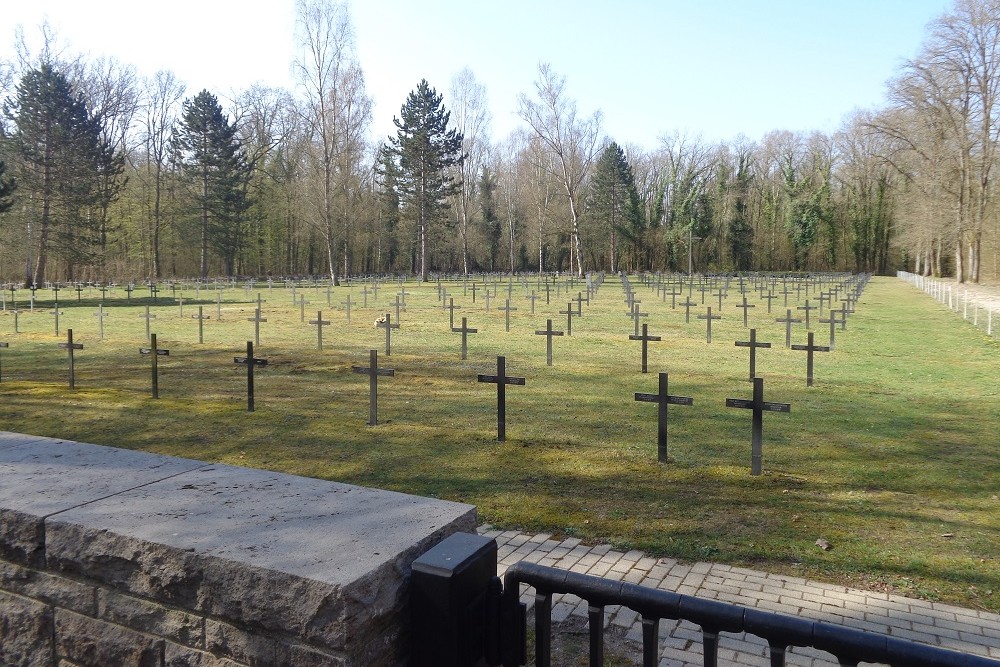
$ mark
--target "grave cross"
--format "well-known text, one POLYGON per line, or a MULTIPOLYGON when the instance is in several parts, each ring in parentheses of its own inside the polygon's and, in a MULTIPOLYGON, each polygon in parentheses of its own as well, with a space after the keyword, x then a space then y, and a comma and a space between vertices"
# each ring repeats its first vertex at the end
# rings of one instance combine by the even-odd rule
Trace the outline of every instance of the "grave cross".
POLYGON ((737 305, 737 308, 741 308, 743 310, 744 326, 747 327, 748 325, 748 309, 757 307, 753 304, 748 304, 746 295, 744 294, 742 298, 742 303, 737 305))
POLYGON ((183 293, 181 296, 177 298, 177 299, 179 306, 179 317, 183 318, 184 317, 184 313, 183 304, 184 306, 183 297, 183 293))
POLYGON ((391 356, 391 330, 401 328, 399 323, 392 324, 391 313, 386 313, 382 321, 377 321, 376 326, 380 328, 384 328, 386 333, 386 356, 391 356))
POLYGON ((394 376, 394 369, 379 369, 377 363, 377 350, 371 348, 369 367, 365 368, 352 365, 353 373, 366 374, 369 376, 370 394, 370 400, 369 419, 368 423, 371 427, 377 425, 377 380, 378 376, 394 376))
POLYGON ((567 309, 558 311, 559 314, 563 314, 567 315, 567 327, 566 332, 568 336, 572 336, 572 320, 574 313, 572 305, 572 301, 567 304, 567 309))
POLYGON ((688 323, 690 322, 690 310, 691 306, 697 305, 697 303, 692 301, 690 295, 682 304, 685 308, 685 322, 688 323))
POLYGON ((461 333, 462 337, 461 352, 461 359, 463 360, 467 359, 467 338, 468 334, 473 334, 478 333, 477 329, 468 328, 467 323, 467 318, 463 317, 462 320, 462 324, 461 328, 452 327, 452 331, 456 333, 461 333))
POLYGON ((169 356, 169 350, 158 348, 157 343, 156 335, 154 332, 151 336, 151 348, 139 348, 140 355, 150 355, 151 359, 152 387, 152 399, 159 399, 158 384, 158 356, 169 356))
POLYGON ((331 322, 322 319, 322 311, 317 311, 317 319, 309 321, 309 325, 317 325, 317 331, 318 351, 323 351, 323 343, 322 330, 323 326, 331 324, 331 322))
POLYGON ((525 378, 521 377, 510 377, 506 375, 505 362, 505 356, 497 356, 497 371, 496 375, 490 375, 478 374, 478 382, 497 384, 498 441, 505 442, 505 416, 506 412, 505 397, 505 387, 507 384, 518 385, 525 385, 525 378))
POLYGON ((77 283, 76 287, 76 291, 78 295, 78 302, 82 302, 82 292, 84 291, 84 287, 82 283, 77 283))
POLYGON ((789 307, 786 311, 786 318, 776 318, 776 322, 784 323, 786 326, 786 348, 790 348, 791 344, 791 331, 793 323, 802 323, 802 320, 797 318, 793 319, 791 314, 791 310, 789 307))
POLYGON ((346 301, 341 303, 345 306, 346 316, 346 321, 349 325, 351 321, 351 310, 352 302, 351 297, 349 294, 346 301))
POLYGON ((807 345, 791 345, 792 350, 807 351, 807 386, 813 386, 813 382, 814 378, 813 373, 814 352, 818 351, 823 352, 828 352, 832 349, 828 346, 818 346, 814 345, 814 332, 808 331, 808 341, 807 345))
POLYGON ((510 312, 519 310, 515 307, 511 307, 509 298, 505 300, 505 306, 497 308, 505 312, 505 331, 509 333, 510 331, 510 312))
POLYGON ((305 294, 301 295, 299 300, 300 306, 300 322, 305 322, 305 318, 304 311, 306 305, 312 303, 305 299, 305 294))
POLYGON ((59 320, 59 315, 63 313, 60 311, 58 305, 57 300, 54 304, 54 310, 48 313, 54 315, 55 333, 56 336, 60 335, 59 320))
POLYGON ((796 310, 801 310, 805 311, 805 322, 807 330, 811 328, 810 321, 810 312, 817 309, 817 306, 811 306, 809 300, 807 299, 804 306, 798 306, 796 310))
MULTIPOLYGON (((576 317, 582 317, 582 304, 584 300, 582 292, 578 292, 577 297, 574 297, 570 300, 576 302, 577 307, 576 317)), ((588 296, 588 306, 589 304, 589 294, 588 296)))
POLYGON ((368 307, 368 298, 369 290, 367 286, 365 286, 362 291, 363 295, 363 307, 366 308, 368 307))
POLYGON ((546 330, 536 330, 535 335, 545 335, 547 340, 546 345, 546 357, 548 367, 553 365, 552 361, 553 357, 552 350, 552 336, 563 336, 563 332, 553 330, 552 325, 552 319, 547 319, 547 326, 546 330))
POLYGON ((254 329, 255 335, 254 344, 259 347, 260 343, 259 341, 260 323, 267 323, 267 318, 262 317, 262 312, 258 307, 255 311, 255 315, 251 318, 247 318, 247 321, 250 321, 254 323, 254 329))
MULTIPOLYGON (((454 329, 454 310, 463 308, 460 306, 455 306, 453 297, 449 297, 449 302, 448 306, 449 314, 449 328, 454 329)), ((398 310, 397 312, 397 322, 399 319, 398 310)))
POLYGON ((762 295, 761 298, 767 300, 768 314, 772 313, 772 301, 778 297, 772 292, 770 290, 766 296, 762 295))
POLYGON ((764 411, 790 412, 790 404, 767 402, 763 401, 763 378, 753 377, 753 394, 751 400, 730 398, 726 398, 726 407, 749 409, 753 410, 752 421, 752 433, 751 474, 756 477, 762 473, 762 416, 764 411))
POLYGON ((750 329, 750 341, 739 341, 735 342, 735 346, 746 347, 750 347, 750 375, 749 375, 751 382, 756 376, 756 348, 771 348, 771 342, 758 342, 756 339, 756 328, 750 329))
POLYGON ((539 296, 538 297, 533 289, 531 295, 525 298, 530 299, 531 305, 531 314, 534 315, 535 313, 535 303, 539 296))
POLYGON ((661 337, 648 335, 648 323, 643 323, 642 328, 642 335, 630 335, 628 340, 637 340, 641 341, 641 372, 647 374, 648 342, 653 341, 661 341, 661 337))
POLYGON ((693 398, 689 397, 670 395, 668 389, 668 374, 664 372, 659 372, 659 380, 658 393, 654 394, 642 393, 634 393, 634 401, 658 403, 658 461, 665 464, 668 459, 668 435, 667 431, 668 409, 668 404, 681 405, 693 405, 693 398))
POLYGON ((721 320, 721 315, 712 315, 712 308, 708 306, 706 315, 698 315, 697 318, 706 320, 707 330, 707 343, 711 343, 712 339, 711 330, 712 332, 712 320, 721 320))
POLYGON ((205 319, 210 319, 210 316, 203 316, 203 306, 198 306, 198 315, 190 317, 198 320, 198 326, 199 344, 203 344, 203 323, 205 319))
POLYGON ((139 315, 139 317, 143 317, 145 320, 145 324, 146 336, 148 342, 150 339, 150 320, 156 318, 156 315, 151 315, 149 311, 149 306, 148 303, 145 307, 145 311, 144 315, 139 315))
POLYGON ((634 334, 632 335, 638 336, 639 328, 639 318, 644 317, 648 317, 649 312, 639 312, 639 305, 640 301, 636 300, 632 302, 631 311, 626 313, 629 318, 633 320, 634 326, 634 334))
POLYGON ((234 357, 234 363, 247 366, 247 388, 248 412, 252 412, 255 410, 254 399, 254 366, 266 366, 269 362, 265 359, 253 357, 253 343, 247 340, 247 353, 245 357, 234 357))
POLYGON ((472 293, 472 303, 476 303, 477 283, 473 282, 470 289, 471 289, 472 293))
POLYGON ((73 331, 71 328, 67 330, 67 342, 58 344, 59 348, 68 350, 69 385, 69 389, 75 389, 75 377, 74 350, 83 350, 83 344, 73 342, 73 331))
POLYGON ((826 323, 830 324, 829 345, 830 350, 834 350, 835 336, 835 327, 841 320, 834 315, 837 311, 831 310, 829 318, 821 318, 819 323, 826 323))
POLYGON ((104 337, 103 324, 103 319, 109 315, 103 312, 103 304, 99 304, 98 312, 93 315, 98 318, 99 332, 99 340, 103 341, 104 337))
MULTIPOLYGON (((9 343, 5 342, 0 342, 0 349, 5 349, 9 347, 9 343)), ((2 363, 0 363, 0 381, 2 381, 2 363)))

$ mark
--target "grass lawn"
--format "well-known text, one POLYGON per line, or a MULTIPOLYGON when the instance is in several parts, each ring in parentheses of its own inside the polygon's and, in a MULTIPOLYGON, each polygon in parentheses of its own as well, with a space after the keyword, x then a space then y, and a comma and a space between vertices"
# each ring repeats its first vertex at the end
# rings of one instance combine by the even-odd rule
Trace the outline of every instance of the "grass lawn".
MULTIPOLYGON (((558 314, 580 287, 531 303, 516 282, 509 334, 494 298, 487 314, 481 282, 475 304, 460 283, 444 283, 476 334, 470 334, 468 360, 460 360, 460 335, 451 332, 434 285, 408 284, 401 329, 393 331, 392 356, 384 356, 384 331, 373 326, 376 317, 391 310, 398 285, 386 283, 364 308, 362 286, 299 290, 308 301, 304 316, 333 321, 324 329, 324 351, 317 350, 316 327, 303 322, 289 288, 260 288, 266 321, 258 351, 270 364, 257 370, 256 413, 245 412, 245 368, 232 363, 252 338, 255 291, 224 290, 219 319, 215 294, 184 289, 184 316, 165 288, 156 301, 134 299, 126 307, 123 289, 105 299, 105 340, 97 339, 97 293, 62 293, 61 335, 57 339, 49 290, 39 290, 35 312, 21 312, 18 335, 11 314, 1 316, 0 429, 290 472, 477 504, 481 521, 529 530, 610 542, 618 547, 692 560, 711 560, 1000 611, 1000 346, 929 297, 895 278, 874 278, 832 351, 816 354, 815 386, 807 388, 805 353, 784 349, 786 312, 780 297, 769 312, 753 292, 750 324, 773 348, 758 351, 757 374, 765 378, 765 401, 791 403, 790 414, 764 413, 764 475, 750 476, 750 411, 725 408, 726 397, 749 398, 748 352, 733 343, 749 339, 733 289, 707 344, 705 321, 695 319, 715 298, 685 314, 632 278, 650 333, 649 374, 640 373, 640 345, 627 337, 633 333, 620 281, 611 276, 573 324, 573 335, 554 339, 554 366, 546 367, 544 338, 533 333, 550 319, 565 331, 567 316, 558 314), (694 406, 671 406, 668 464, 656 463, 656 406, 634 401, 633 392, 656 392, 658 370, 670 373, 670 392, 694 398, 694 406), (496 443, 496 387, 475 382, 477 373, 495 373, 497 354, 507 356, 507 374, 527 378, 524 386, 507 386, 507 443, 496 443), (149 358, 137 354, 146 341, 142 314, 149 303, 160 346, 171 350, 160 359, 160 401, 150 399, 149 358), (379 365, 396 370, 379 381, 379 426, 368 427, 368 378, 351 372, 351 365, 368 366, 368 349, 379 348, 379 365), (76 340, 77 391, 67 389, 66 353, 56 347, 71 326, 76 340), (198 344, 198 304, 211 319, 205 322, 205 344, 198 344), (347 325, 343 302, 352 294, 352 321, 347 325), (825 551, 814 544, 820 537, 833 545, 825 551)), ((817 344, 828 344, 828 326, 811 313, 817 344)), ((793 343, 805 344, 805 325, 793 328, 793 343)))

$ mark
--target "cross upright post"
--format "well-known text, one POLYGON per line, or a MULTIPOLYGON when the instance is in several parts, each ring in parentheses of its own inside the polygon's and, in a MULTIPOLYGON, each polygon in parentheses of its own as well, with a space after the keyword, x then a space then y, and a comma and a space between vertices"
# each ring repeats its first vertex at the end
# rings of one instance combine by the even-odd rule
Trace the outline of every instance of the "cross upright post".
POLYGON ((317 319, 309 321, 309 325, 317 325, 317 331, 318 351, 323 351, 323 339, 322 332, 323 326, 331 324, 330 321, 323 320, 322 315, 322 311, 317 311, 317 319))
POLYGON ((204 340, 203 333, 203 324, 205 319, 210 319, 210 316, 203 316, 203 306, 199 305, 198 308, 198 315, 190 316, 194 319, 198 320, 198 328, 199 344, 203 344, 204 340))
MULTIPOLYGON (((6 349, 9 347, 9 343, 5 342, 0 342, 0 349, 6 349)), ((2 381, 2 364, 0 364, 0 381, 2 381)))
POLYGON ((301 295, 299 300, 300 308, 300 322, 305 323, 305 313, 304 315, 306 305, 312 303, 305 299, 305 294, 301 295))
POLYGON ((798 306, 797 310, 805 311, 805 322, 807 330, 811 329, 810 318, 810 312, 818 307, 810 305, 810 301, 807 299, 804 306, 798 306))
POLYGON ((259 347, 260 343, 259 341, 260 325, 262 323, 267 322, 267 319, 261 316, 261 311, 259 308, 255 310, 255 316, 252 318, 247 318, 247 322, 248 321, 254 322, 254 329, 255 335, 254 344, 259 347))
POLYGON ((685 308, 685 323, 690 323, 690 308, 698 303, 691 301, 690 295, 682 304, 685 308))
MULTIPOLYGON (((449 328, 454 329, 454 310, 463 308, 460 306, 455 306, 453 297, 449 297, 449 302, 448 306, 449 314, 449 328)), ((399 319, 397 310, 397 312, 397 322, 399 319)))
POLYGON ((641 372, 647 374, 648 342, 653 341, 661 341, 661 337, 648 335, 648 323, 642 323, 642 335, 630 335, 628 340, 637 340, 641 341, 641 372))
POLYGON ((505 356, 497 356, 497 371, 496 375, 478 375, 478 382, 493 383, 497 385, 498 441, 505 442, 505 386, 508 384, 519 385, 525 385, 525 378, 521 377, 510 377, 506 375, 505 360, 505 356))
POLYGON ((349 325, 351 321, 351 310, 352 302, 351 297, 349 294, 347 300, 342 304, 345 306, 346 316, 346 321, 349 325))
POLYGON ((386 356, 391 356, 391 330, 400 328, 399 323, 392 323, 391 317, 391 313, 386 313, 382 321, 377 323, 378 328, 384 328, 386 333, 386 356))
POLYGON ((713 320, 721 320, 721 315, 712 315, 712 309, 709 305, 706 315, 698 315, 697 318, 706 320, 707 330, 707 343, 712 343, 712 337, 711 333, 713 320))
POLYGON ((791 345, 792 350, 807 351, 807 387, 813 386, 814 378, 813 372, 814 364, 814 352, 818 351, 823 352, 828 352, 832 349, 828 346, 818 346, 814 345, 814 332, 808 331, 808 341, 807 345, 791 345))
POLYGON ((378 368, 377 359, 377 350, 371 348, 369 366, 366 368, 355 366, 352 367, 354 373, 369 375, 369 402, 370 404, 368 425, 373 426, 377 425, 377 378, 380 376, 394 376, 394 369, 382 369, 378 368))
POLYGON ((54 304, 54 309, 48 312, 54 316, 55 335, 58 336, 60 335, 59 319, 59 315, 63 313, 59 309, 57 300, 54 304))
POLYGON ((793 319, 790 307, 786 311, 786 318, 776 318, 776 322, 784 323, 786 326, 786 348, 790 348, 791 344, 791 331, 793 323, 802 323, 802 320, 797 318, 793 319))
POLYGON ((139 316, 145 318, 145 328, 147 341, 151 340, 150 339, 150 319, 156 319, 156 315, 149 312, 149 304, 145 305, 145 310, 144 314, 139 316))
POLYGON ((693 397, 673 396, 669 394, 668 385, 668 374, 660 371, 659 376, 658 394, 634 393, 634 401, 658 403, 658 463, 666 463, 668 459, 668 435, 667 428, 669 404, 680 405, 693 405, 693 397))
POLYGON ((98 318, 99 340, 103 341, 104 337, 104 333, 103 326, 104 319, 109 315, 103 312, 103 304, 101 303, 98 308, 98 312, 93 315, 98 318))
POLYGON ((151 336, 150 348, 139 348, 140 355, 149 355, 151 359, 152 391, 152 399, 159 399, 158 382, 158 356, 169 356, 169 350, 158 348, 156 335, 154 332, 151 336))
POLYGON ((753 381, 753 392, 751 400, 730 398, 726 398, 726 407, 752 409, 752 428, 751 475, 756 476, 762 475, 762 416, 764 411, 790 412, 790 404, 767 402, 763 401, 763 378, 755 377, 753 381))
POLYGON ((546 330, 536 330, 534 335, 542 335, 546 336, 546 359, 547 366, 553 366, 553 355, 552 340, 553 336, 563 336, 563 332, 553 330, 552 325, 552 320, 548 318, 546 330))
POLYGON ((83 349, 83 344, 73 342, 73 331, 71 328, 67 330, 67 342, 58 344, 58 348, 66 349, 68 353, 69 386, 70 390, 75 389, 75 374, 74 351, 83 349))
POLYGON ((247 366, 247 397, 248 405, 247 412, 255 412, 254 391, 254 366, 266 366, 269 362, 265 359, 259 358, 255 358, 253 352, 253 343, 247 340, 247 353, 245 357, 234 357, 234 363, 247 366))
POLYGON ((461 350, 461 359, 463 360, 467 359, 467 338, 468 334, 473 334, 478 333, 478 329, 468 328, 467 323, 467 318, 463 316, 461 328, 452 327, 452 332, 461 333, 462 337, 461 350))
POLYGON ((539 296, 538 297, 533 289, 529 297, 525 297, 530 300, 531 304, 531 314, 534 315, 535 313, 535 303, 539 296))
POLYGON ((737 308, 741 308, 743 311, 744 327, 748 327, 748 309, 757 307, 753 304, 748 304, 747 298, 745 294, 743 294, 742 299, 742 303, 737 305, 737 308))
POLYGON ((750 341, 736 341, 735 346, 750 348, 750 367, 749 377, 751 381, 756 377, 756 348, 771 348, 771 342, 758 342, 756 339, 756 328, 750 329, 750 341))

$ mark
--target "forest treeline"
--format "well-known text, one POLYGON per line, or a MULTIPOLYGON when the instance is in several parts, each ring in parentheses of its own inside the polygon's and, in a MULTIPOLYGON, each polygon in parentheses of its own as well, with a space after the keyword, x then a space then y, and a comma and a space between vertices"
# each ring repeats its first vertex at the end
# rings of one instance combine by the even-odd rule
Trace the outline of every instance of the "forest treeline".
POLYGON ((665 133, 656 147, 621 146, 603 132, 601 113, 579 110, 566 80, 548 64, 539 64, 536 81, 517 101, 522 126, 501 141, 493 141, 487 91, 468 68, 456 74, 446 91, 421 80, 401 104, 394 138, 371 139, 372 102, 354 49, 348 5, 330 0, 299 0, 296 5, 295 90, 255 86, 223 95, 218 91, 191 91, 168 70, 144 77, 125 62, 69 56, 45 25, 41 48, 32 53, 22 38, 15 61, 0 65, 0 281, 109 280, 220 275, 349 275, 394 272, 631 271, 839 270, 884 273, 900 269, 973 281, 1000 278, 1000 218, 993 192, 1000 124, 1000 1, 962 0, 928 26, 923 45, 886 85, 886 101, 878 108, 856 110, 833 134, 772 131, 756 142, 744 137, 717 143, 678 133, 665 133))

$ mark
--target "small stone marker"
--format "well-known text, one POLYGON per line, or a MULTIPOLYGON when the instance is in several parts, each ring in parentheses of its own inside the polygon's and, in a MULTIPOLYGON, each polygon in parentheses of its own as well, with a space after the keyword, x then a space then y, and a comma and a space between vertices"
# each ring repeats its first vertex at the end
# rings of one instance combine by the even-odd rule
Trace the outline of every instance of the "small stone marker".
MULTIPOLYGON (((0 342, 0 349, 6 349, 9 347, 9 343, 5 342, 0 342)), ((0 360, 0 381, 2 381, 2 360, 0 360)))
POLYGON ((499 308, 497 309, 505 312, 505 330, 508 334, 510 331, 510 312, 518 310, 516 307, 511 307, 509 298, 505 300, 505 306, 499 308))
POLYGON ((752 459, 751 474, 756 477, 762 473, 762 416, 764 411, 790 412, 790 404, 767 402, 763 401, 763 378, 753 377, 753 396, 751 400, 730 398, 726 398, 726 407, 749 409, 753 410, 752 419, 752 459))
POLYGON ((210 319, 210 316, 203 316, 203 306, 199 305, 198 310, 198 315, 190 317, 198 320, 198 330, 199 344, 203 344, 203 323, 205 319, 210 319))
POLYGON ((103 312, 103 304, 99 304, 98 312, 93 315, 98 318, 99 340, 103 341, 104 338, 103 323, 105 317, 109 315, 103 312))
POLYGON ((149 311, 149 307, 148 303, 145 307, 145 314, 138 317, 143 317, 145 320, 145 324, 146 338, 148 342, 150 339, 150 320, 156 318, 156 315, 151 315, 149 311))
POLYGON ((394 369, 379 369, 377 363, 377 350, 371 348, 370 353, 370 362, 367 368, 352 366, 353 372, 360 374, 366 374, 369 376, 370 392, 370 402, 369 419, 368 423, 371 427, 377 425, 377 380, 378 376, 394 376, 394 369))
POLYGON ((548 318, 546 330, 536 330, 534 335, 542 335, 546 336, 546 357, 548 366, 553 366, 552 341, 552 336, 563 336, 563 331, 556 331, 552 329, 552 320, 548 318))
POLYGON ((151 344, 150 348, 139 348, 140 355, 149 355, 151 359, 152 387, 152 399, 159 399, 158 384, 158 356, 169 356, 169 350, 158 348, 155 332, 151 336, 151 344))
POLYGON ((255 316, 246 320, 254 323, 254 331, 255 333, 254 344, 259 347, 260 343, 259 339, 260 327, 260 323, 266 323, 267 319, 262 317, 260 308, 255 308, 255 316))
POLYGON ((505 442, 505 387, 507 384, 518 385, 525 385, 525 378, 521 377, 510 377, 506 376, 505 362, 505 356, 497 356, 497 371, 496 375, 478 375, 478 382, 497 384, 498 441, 505 442))
POLYGON ((701 315, 697 316, 698 319, 702 319, 706 320, 707 328, 707 343, 711 343, 712 341, 711 333, 713 320, 721 320, 721 315, 712 315, 712 308, 707 306, 707 311, 706 315, 701 315))
POLYGON ((756 341, 756 328, 750 330, 750 341, 737 341, 734 346, 745 347, 750 347, 750 352, 749 377, 751 381, 756 377, 756 348, 771 348, 771 342, 764 343, 756 341))
POLYGON ((807 351, 807 386, 813 386, 814 376, 813 377, 814 359, 814 352, 818 351, 823 352, 828 352, 832 349, 828 346, 818 346, 814 345, 814 332, 810 331, 808 334, 808 341, 807 345, 792 345, 791 350, 807 351))
POLYGON ((642 323, 642 335, 630 335, 628 340, 637 340, 641 341, 641 372, 647 374, 648 342, 653 341, 661 341, 661 337, 648 335, 648 323, 642 323))
POLYGON ((664 372, 659 372, 659 380, 658 393, 654 394, 642 393, 634 393, 634 401, 658 403, 658 461, 666 464, 668 457, 668 435, 667 431, 668 409, 668 404, 683 405, 693 405, 693 398, 689 397, 669 395, 668 386, 668 374, 664 372))
POLYGON ((385 329, 386 341, 386 356, 391 356, 391 330, 401 328, 398 323, 394 324, 391 322, 391 313, 386 313, 382 321, 377 322, 377 327, 385 329))
POLYGON ((247 411, 251 412, 255 411, 254 396, 254 366, 266 366, 269 362, 265 359, 259 358, 255 358, 253 354, 253 342, 247 340, 247 353, 245 357, 234 357, 234 363, 247 366, 247 402, 248 406, 247 411))
POLYGON ((322 330, 323 326, 331 324, 331 322, 322 319, 322 311, 317 311, 317 319, 309 321, 309 325, 317 325, 317 332, 318 350, 323 351, 323 345, 322 330))
POLYGON ((462 335, 461 351, 461 360, 467 360, 467 338, 468 334, 473 334, 478 333, 477 329, 468 328, 467 323, 467 317, 462 317, 462 324, 461 328, 452 327, 451 330, 462 335))
POLYGON ((83 344, 73 342, 73 331, 71 328, 67 330, 67 342, 58 344, 59 348, 67 350, 68 354, 69 382, 69 389, 75 389, 75 374, 74 351, 83 349, 83 344))
POLYGON ((786 309, 786 318, 776 318, 776 322, 784 323, 786 326, 786 348, 791 348, 791 331, 793 323, 802 323, 802 320, 797 318, 793 319, 791 313, 791 308, 786 309))

